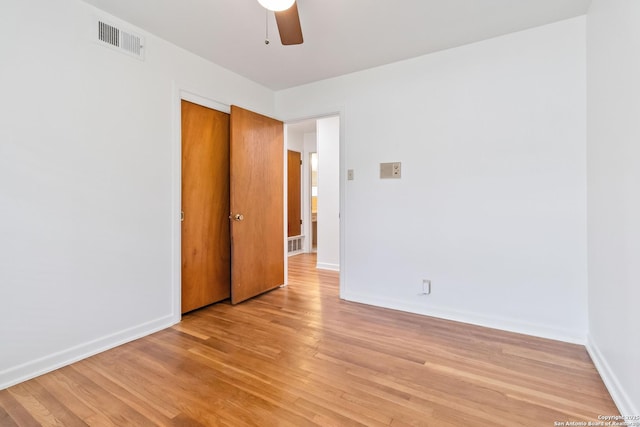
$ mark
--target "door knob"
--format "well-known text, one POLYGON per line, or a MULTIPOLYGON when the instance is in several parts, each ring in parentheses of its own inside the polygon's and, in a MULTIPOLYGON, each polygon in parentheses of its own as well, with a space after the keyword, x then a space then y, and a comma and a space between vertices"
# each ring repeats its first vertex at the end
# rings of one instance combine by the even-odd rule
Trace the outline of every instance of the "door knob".
POLYGON ((234 220, 237 221, 242 221, 244 218, 245 217, 241 214, 235 214, 233 217, 234 220))

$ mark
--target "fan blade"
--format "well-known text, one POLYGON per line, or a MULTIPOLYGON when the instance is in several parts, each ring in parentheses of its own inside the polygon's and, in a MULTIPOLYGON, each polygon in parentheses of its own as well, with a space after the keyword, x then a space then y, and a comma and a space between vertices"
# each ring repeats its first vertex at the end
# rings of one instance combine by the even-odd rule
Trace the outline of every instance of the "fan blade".
POLYGON ((275 16, 280 36, 281 42, 284 45, 294 45, 303 43, 303 39, 298 10, 296 1, 289 9, 279 12, 275 12, 275 16))

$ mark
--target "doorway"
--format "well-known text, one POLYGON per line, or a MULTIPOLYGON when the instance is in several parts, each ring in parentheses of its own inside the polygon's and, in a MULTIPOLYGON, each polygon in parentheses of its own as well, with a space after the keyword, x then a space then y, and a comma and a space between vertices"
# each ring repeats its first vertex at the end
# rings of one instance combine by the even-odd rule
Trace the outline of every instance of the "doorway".
POLYGON ((303 155, 303 191, 302 200, 304 247, 304 252, 308 253, 317 252, 317 268, 339 271, 340 266, 340 119, 338 115, 311 119, 293 123, 287 123, 287 149, 301 151, 303 155))

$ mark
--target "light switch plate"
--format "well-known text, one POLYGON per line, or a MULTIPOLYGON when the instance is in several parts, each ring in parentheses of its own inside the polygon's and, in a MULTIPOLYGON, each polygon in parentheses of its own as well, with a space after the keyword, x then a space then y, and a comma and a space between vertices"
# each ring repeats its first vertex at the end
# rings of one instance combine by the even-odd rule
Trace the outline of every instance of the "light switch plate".
POLYGON ((401 179, 401 162, 392 162, 390 163, 380 163, 380 179, 401 179))
POLYGON ((354 170, 352 169, 348 169, 347 172, 347 179, 350 180, 354 180, 354 170))

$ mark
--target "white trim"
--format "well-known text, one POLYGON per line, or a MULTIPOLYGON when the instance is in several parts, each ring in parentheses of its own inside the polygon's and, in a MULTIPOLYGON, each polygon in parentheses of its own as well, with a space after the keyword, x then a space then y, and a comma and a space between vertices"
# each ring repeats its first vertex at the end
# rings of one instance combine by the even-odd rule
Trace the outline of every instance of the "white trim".
POLYGON ((316 268, 318 269, 334 271, 340 271, 340 267, 338 264, 328 263, 317 263, 316 268))
POLYGON ((171 190, 171 259, 172 315, 174 319, 179 322, 181 318, 181 222, 181 100, 180 89, 177 84, 173 81, 173 119, 172 128, 173 130, 171 152, 171 165, 172 169, 171 190))
POLYGON ((311 199, 311 177, 312 171, 310 158, 311 154, 317 151, 309 151, 307 144, 304 141, 304 135, 303 137, 303 154, 302 152, 303 160, 303 193, 302 197, 303 213, 303 231, 305 235, 310 237, 305 239, 304 244, 304 252, 309 253, 313 252, 312 242, 313 238, 313 227, 311 207, 312 204, 311 199))
POLYGON ((288 216, 288 146, 288 133, 287 124, 283 122, 283 154, 282 152, 283 160, 283 197, 283 242, 284 276, 284 282, 282 286, 288 286, 288 232, 287 228, 288 216))
POLYGON ((346 202, 347 180, 347 155, 345 134, 346 122, 346 110, 344 106, 339 109, 339 192, 339 231, 340 235, 339 242, 339 294, 341 299, 345 299, 345 294, 347 293, 346 274, 347 267, 346 254, 346 232, 345 227, 347 215, 346 202))
POLYGON ((176 324, 174 316, 168 315, 152 321, 136 326, 87 342, 72 347, 8 369, 0 372, 0 390, 1 390, 71 364, 94 355, 151 334, 176 324))
POLYGON ((229 114, 230 114, 230 105, 225 104, 197 94, 193 92, 188 90, 180 89, 179 94, 180 100, 184 100, 212 109, 229 114))
POLYGON ((586 348, 596 368, 609 392, 621 415, 632 416, 636 416, 640 415, 640 408, 634 406, 632 400, 626 392, 604 356, 590 334, 588 334, 587 339, 586 348))
POLYGON ((431 308, 396 300, 379 298, 350 292, 346 292, 342 296, 345 300, 422 315, 465 323, 511 332, 582 345, 586 344, 586 332, 561 329, 546 325, 529 323, 514 319, 499 317, 492 317, 481 314, 444 308, 431 308))

